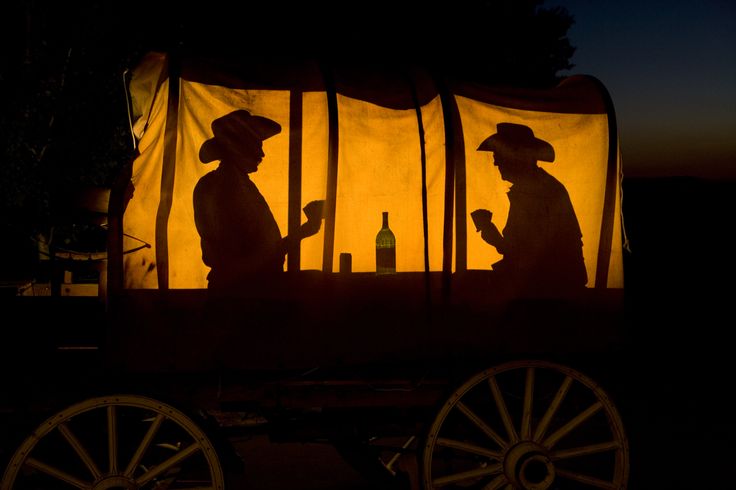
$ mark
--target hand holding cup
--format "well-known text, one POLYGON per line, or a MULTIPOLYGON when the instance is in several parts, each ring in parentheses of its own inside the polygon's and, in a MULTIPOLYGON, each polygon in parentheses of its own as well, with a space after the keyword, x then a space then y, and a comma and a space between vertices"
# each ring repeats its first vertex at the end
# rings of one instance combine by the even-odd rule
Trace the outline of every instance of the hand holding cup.
POLYGON ((324 217, 324 200, 317 200, 309 202, 303 209, 308 221, 300 226, 299 234, 301 239, 311 236, 317 233, 321 227, 322 221, 324 217))
POLYGON ((492 221, 492 214, 490 210, 484 209, 477 209, 471 212, 471 218, 472 218, 476 228, 476 232, 488 227, 492 221))
POLYGON ((305 205, 303 209, 308 221, 319 220, 323 219, 324 215, 324 208, 325 200, 314 200, 305 205))

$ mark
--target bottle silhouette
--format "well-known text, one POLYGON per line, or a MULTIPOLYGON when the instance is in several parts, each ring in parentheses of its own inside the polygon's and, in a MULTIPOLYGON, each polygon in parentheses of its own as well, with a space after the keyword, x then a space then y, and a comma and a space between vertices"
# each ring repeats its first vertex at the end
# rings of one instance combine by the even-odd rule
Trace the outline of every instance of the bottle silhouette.
POLYGON ((396 273, 396 243, 394 234, 389 227, 388 220, 388 212, 384 211, 382 214, 382 227, 379 231, 376 237, 376 274, 392 274, 396 273))

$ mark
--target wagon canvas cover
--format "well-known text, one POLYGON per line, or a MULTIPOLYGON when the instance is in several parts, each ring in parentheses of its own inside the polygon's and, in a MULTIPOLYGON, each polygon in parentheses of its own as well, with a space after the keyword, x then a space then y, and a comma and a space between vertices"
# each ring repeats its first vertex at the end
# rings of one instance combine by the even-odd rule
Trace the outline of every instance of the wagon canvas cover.
MULTIPOLYGON (((318 233, 289 246, 282 270, 338 272, 341 253, 350 253, 354 273, 376 272, 375 241, 383 212, 388 212, 390 227, 396 237, 396 272, 441 272, 448 275, 466 271, 489 271, 505 257, 480 237, 470 213, 477 209, 488 209, 498 230, 505 230, 509 216, 511 183, 503 179, 490 151, 480 148, 491 136, 513 127, 546 144, 552 153, 538 156, 538 166, 567 193, 579 228, 586 288, 623 288, 620 156, 613 108, 604 86, 591 76, 571 76, 547 91, 485 86, 435 76, 415 67, 383 71, 374 67, 328 66, 310 62, 279 64, 255 60, 236 63, 190 58, 174 58, 162 53, 149 53, 135 70, 130 85, 134 130, 138 152, 129 175, 130 186, 116 197, 123 218, 117 244, 111 247, 110 286, 126 289, 207 289, 210 268, 203 259, 202 241, 195 222, 194 190, 201 178, 217 168, 218 161, 202 161, 203 144, 217 136, 215 120, 239 110, 278 123, 279 132, 263 140, 263 160, 250 177, 270 210, 282 236, 292 234, 304 221, 303 207, 311 201, 324 200, 324 221, 318 233), (151 246, 140 250, 141 241, 151 246)), ((544 241, 539 225, 530 223, 527 232, 544 241)), ((532 249, 546 254, 555 243, 540 243, 532 249)))

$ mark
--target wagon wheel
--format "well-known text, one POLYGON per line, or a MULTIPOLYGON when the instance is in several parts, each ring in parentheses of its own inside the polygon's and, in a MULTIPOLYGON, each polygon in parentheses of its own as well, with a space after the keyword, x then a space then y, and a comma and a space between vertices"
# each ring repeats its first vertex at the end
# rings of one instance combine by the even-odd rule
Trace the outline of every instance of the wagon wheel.
POLYGON ((215 450, 205 434, 191 419, 176 409, 153 399, 132 395, 117 395, 89 399, 62 410, 45 421, 22 444, 12 457, 0 484, 2 490, 73 488, 96 490, 117 489, 219 490, 223 488, 223 472, 215 450))
POLYGON ((589 378, 570 368, 543 361, 514 361, 483 371, 470 379, 451 395, 436 417, 428 433, 422 456, 422 480, 424 489, 514 489, 535 490, 558 489, 626 489, 628 474, 628 445, 621 420, 616 409, 602 389, 589 378))

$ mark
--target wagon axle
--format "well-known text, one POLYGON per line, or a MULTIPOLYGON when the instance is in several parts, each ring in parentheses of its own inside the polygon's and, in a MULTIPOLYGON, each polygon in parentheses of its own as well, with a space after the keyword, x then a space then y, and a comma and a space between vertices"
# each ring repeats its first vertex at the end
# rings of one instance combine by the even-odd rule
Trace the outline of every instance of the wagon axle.
POLYGON ((555 468, 543 447, 531 441, 524 441, 517 444, 510 449, 504 458, 503 467, 506 477, 515 487, 527 490, 546 490, 553 483, 555 476, 555 468))

